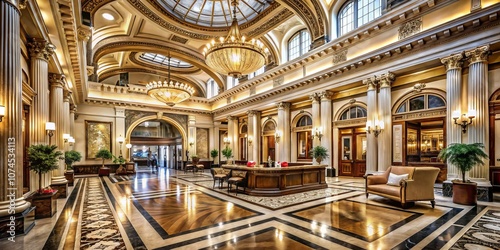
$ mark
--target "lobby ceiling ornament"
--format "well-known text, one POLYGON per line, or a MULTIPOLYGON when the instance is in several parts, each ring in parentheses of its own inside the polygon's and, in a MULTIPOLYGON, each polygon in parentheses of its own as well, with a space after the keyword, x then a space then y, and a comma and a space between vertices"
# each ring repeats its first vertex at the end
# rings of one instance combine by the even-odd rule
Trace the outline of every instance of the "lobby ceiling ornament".
POLYGON ((170 55, 168 55, 168 76, 167 80, 163 81, 152 81, 146 85, 148 95, 166 104, 171 107, 177 104, 190 98, 194 93, 194 88, 184 83, 174 82, 170 80, 170 55))
POLYGON ((237 78, 250 73, 254 72, 262 67, 266 64, 268 49, 264 47, 263 43, 255 39, 248 40, 246 37, 241 35, 236 16, 236 9, 238 5, 238 0, 232 0, 231 4, 233 7, 233 20, 228 34, 226 38, 220 37, 218 43, 214 40, 207 44, 203 53, 205 57, 207 65, 214 70, 219 73, 237 78))

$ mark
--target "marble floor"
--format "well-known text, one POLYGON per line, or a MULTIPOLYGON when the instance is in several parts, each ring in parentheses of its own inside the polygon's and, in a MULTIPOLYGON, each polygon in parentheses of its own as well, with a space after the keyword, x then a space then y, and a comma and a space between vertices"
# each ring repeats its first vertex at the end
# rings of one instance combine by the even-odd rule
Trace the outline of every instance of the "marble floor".
POLYGON ((64 199, 58 199, 58 213, 51 218, 37 220, 35 226, 28 235, 16 237, 16 243, 0 240, 0 249, 222 249, 426 249, 500 249, 500 202, 480 203, 476 206, 464 206, 453 204, 450 198, 444 197, 436 189, 436 208, 432 209, 429 202, 418 202, 410 209, 402 209, 398 203, 372 194, 367 200, 364 194, 364 183, 362 178, 327 178, 328 188, 279 197, 254 197, 243 194, 228 193, 226 188, 214 188, 210 172, 187 173, 161 168, 154 172, 146 170, 127 176, 93 177, 77 178, 75 186, 70 188, 70 195, 64 199))

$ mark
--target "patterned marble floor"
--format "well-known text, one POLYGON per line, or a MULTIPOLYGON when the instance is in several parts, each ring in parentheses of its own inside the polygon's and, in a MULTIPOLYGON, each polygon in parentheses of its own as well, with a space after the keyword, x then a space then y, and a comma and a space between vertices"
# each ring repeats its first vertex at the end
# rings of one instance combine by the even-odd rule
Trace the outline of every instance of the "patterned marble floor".
POLYGON ((28 235, 18 237, 16 243, 0 240, 0 249, 202 249, 402 249, 500 249, 500 203, 480 203, 476 206, 462 206, 451 203, 450 199, 437 194, 436 208, 432 209, 428 202, 417 202, 413 208, 401 209, 398 203, 373 195, 367 199, 363 193, 364 183, 362 178, 327 178, 328 188, 280 197, 254 197, 242 194, 227 193, 226 189, 214 188, 210 173, 188 173, 160 168, 158 172, 142 171, 134 175, 120 176, 78 178, 75 186, 70 189, 70 195, 65 199, 58 199, 58 214, 50 218, 38 220, 36 225, 28 235))

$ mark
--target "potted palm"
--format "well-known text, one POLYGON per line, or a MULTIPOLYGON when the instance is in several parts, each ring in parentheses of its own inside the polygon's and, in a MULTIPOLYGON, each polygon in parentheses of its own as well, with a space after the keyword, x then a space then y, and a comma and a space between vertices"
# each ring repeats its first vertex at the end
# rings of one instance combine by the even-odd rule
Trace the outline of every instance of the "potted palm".
POLYGON ((228 164, 228 165, 232 163, 229 159, 233 157, 232 150, 231 148, 227 147, 225 148, 221 151, 222 155, 226 158, 226 164, 228 164))
POLYGON ((74 162, 78 162, 81 160, 82 156, 79 152, 74 150, 69 150, 71 151, 66 151, 64 154, 64 159, 66 166, 65 177, 68 181, 68 186, 73 186, 74 184, 74 175, 73 166, 72 166, 74 162))
POLYGON ((215 164, 215 160, 219 155, 219 151, 216 149, 212 149, 214 150, 211 150, 210 154, 212 159, 212 163, 211 166, 214 167, 218 167, 218 164, 215 164))
POLYGON ((58 168, 58 164, 63 155, 61 151, 56 151, 57 147, 56 145, 51 145, 39 144, 37 145, 31 145, 28 149, 28 154, 29 168, 38 174, 38 179, 39 187, 36 194, 33 197, 33 205, 37 207, 35 211, 35 219, 51 217, 57 212, 57 201, 54 194, 58 191, 50 188, 51 187, 42 189, 42 175, 58 168))
POLYGON ((477 183, 465 179, 466 172, 470 171, 474 166, 484 164, 484 160, 488 159, 488 155, 484 151, 484 144, 480 143, 467 144, 459 143, 454 143, 443 149, 441 151, 438 156, 441 160, 445 160, 459 169, 462 179, 453 181, 453 202, 458 204, 469 205, 474 205, 477 201, 477 183))
POLYGON ((315 158, 318 164, 321 164, 322 160, 327 159, 329 156, 328 152, 326 148, 322 146, 317 146, 311 149, 310 154, 313 158, 315 158))
POLYGON ((105 165, 104 164, 106 159, 112 159, 113 156, 111 152, 107 149, 101 149, 96 153, 95 158, 102 159, 102 166, 99 170, 99 176, 103 176, 104 175, 109 176, 109 168, 105 167, 105 165))

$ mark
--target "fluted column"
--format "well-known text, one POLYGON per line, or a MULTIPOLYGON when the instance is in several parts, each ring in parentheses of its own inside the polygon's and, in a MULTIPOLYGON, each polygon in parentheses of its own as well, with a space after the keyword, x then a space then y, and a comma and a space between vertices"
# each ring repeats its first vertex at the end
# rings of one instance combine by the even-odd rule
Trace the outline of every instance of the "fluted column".
MULTIPOLYGON (((321 107, 320 103, 321 97, 321 93, 314 93, 309 96, 309 98, 312 102, 312 124, 313 130, 321 126, 321 119, 320 115, 321 115, 320 109, 321 107)), ((315 137, 313 139, 313 147, 320 145, 320 141, 319 138, 315 137)), ((313 164, 315 162, 314 158, 313 160, 313 164)))
POLYGON ((261 131, 261 127, 260 123, 261 117, 261 112, 252 110, 251 111, 247 111, 248 119, 248 140, 252 139, 252 143, 247 144, 249 145, 248 154, 248 160, 250 161, 254 161, 258 163, 260 163, 260 143, 261 135, 260 137, 261 131))
POLYGON ((20 35, 20 13, 17 7, 17 1, 11 0, 0 0, 0 42, 0 105, 5 106, 5 115, 0 123, 0 141, 1 145, 0 156, 0 217, 12 215, 9 211, 14 207, 14 213, 18 214, 29 208, 30 203, 25 201, 23 195, 23 164, 22 131, 22 89, 20 35))
MULTIPOLYGON (((377 86, 375 77, 363 80, 363 84, 367 86, 367 122, 369 121, 374 125, 374 120, 377 115, 377 86)), ((377 148, 377 139, 374 134, 374 133, 367 134, 366 164, 366 173, 372 173, 377 171, 378 157, 377 158, 378 153, 377 148)))
MULTIPOLYGON (((64 142, 63 138, 65 118, 63 117, 70 115, 64 113, 63 101, 64 97, 64 75, 60 74, 52 73, 49 74, 50 92, 50 120, 55 123, 56 129, 54 132, 54 136, 51 138, 52 144, 57 146, 57 150, 63 151, 64 147, 64 142)), ((60 161, 59 169, 53 171, 52 180, 52 184, 58 184, 62 183, 67 182, 64 177, 64 162, 60 161)))
MULTIPOLYGON (((78 40, 78 47, 81 52, 82 53, 79 54, 84 56, 80 57, 79 64, 81 69, 87 69, 87 45, 89 40, 91 36, 91 28, 86 26, 81 26, 77 28, 78 40)), ((88 70, 83 70, 82 74, 81 79, 82 82, 87 81, 89 74, 88 70)), ((92 69, 91 74, 93 74, 94 73, 92 69)))
MULTIPOLYGON (((70 100, 71 92, 67 90, 63 90, 63 114, 64 112, 63 121, 63 133, 65 134, 69 134, 73 136, 70 131, 70 100)), ((65 142, 62 149, 60 150, 68 151, 69 147, 69 143, 65 142)))
MULTIPOLYGON (((447 71, 446 76, 446 99, 447 101, 446 106, 447 110, 446 129, 447 132, 446 137, 446 145, 449 145, 453 143, 461 143, 462 137, 461 127, 454 124, 452 117, 453 111, 461 111, 462 83, 462 74, 463 54, 459 53, 441 59, 441 61, 445 66, 447 71)), ((447 179, 455 179, 459 177, 459 172, 457 168, 449 162, 447 165, 447 179)))
POLYGON ((77 105, 73 104, 70 104, 70 117, 69 119, 70 123, 69 132, 74 138, 76 134, 74 133, 77 131, 74 131, 75 118, 75 114, 77 110, 77 105))
POLYGON ((384 130, 379 134, 377 139, 378 145, 378 171, 385 171, 388 167, 392 165, 392 111, 391 85, 395 78, 395 74, 389 72, 376 77, 377 81, 380 87, 378 98, 378 117, 379 121, 383 122, 384 126, 384 130))
MULTIPOLYGON (((48 62, 55 50, 55 46, 42 39, 34 38, 28 45, 31 59, 30 76, 33 88, 36 94, 33 98, 30 109, 30 140, 31 144, 49 144, 49 138, 46 132, 45 127, 46 122, 49 122, 49 94, 48 71, 48 62)), ((30 173, 30 190, 36 190, 39 186, 39 179, 37 174, 32 171, 30 173)), ((50 179, 51 173, 42 175, 42 187, 47 187, 50 183, 50 179)))
POLYGON ((277 127, 279 132, 281 136, 277 145, 279 154, 277 156, 276 161, 284 162, 282 161, 290 162, 291 157, 290 156, 291 139, 290 122, 290 103, 282 102, 277 104, 278 112, 278 118, 277 127))
MULTIPOLYGON (((468 126, 467 130, 469 143, 483 143, 485 147, 484 151, 488 154, 489 144, 489 126, 488 103, 488 65, 489 45, 485 45, 471 50, 465 51, 465 55, 469 63, 469 73, 467 91, 468 110, 476 110, 476 116, 473 120, 473 123, 468 126)), ((489 180, 489 161, 486 160, 484 165, 474 167, 469 173, 470 177, 477 178, 484 178, 489 180)))
POLYGON ((326 148, 330 157, 322 162, 323 164, 327 164, 328 166, 332 166, 333 155, 333 151, 334 145, 333 147, 332 132, 332 99, 333 93, 329 91, 322 91, 321 94, 321 113, 320 122, 322 130, 321 146, 326 148))
POLYGON ((236 149, 237 149, 238 133, 238 118, 234 116, 229 116, 227 117, 228 121, 228 137, 230 140, 230 142, 229 146, 232 150, 234 159, 238 159, 238 155, 236 149))

